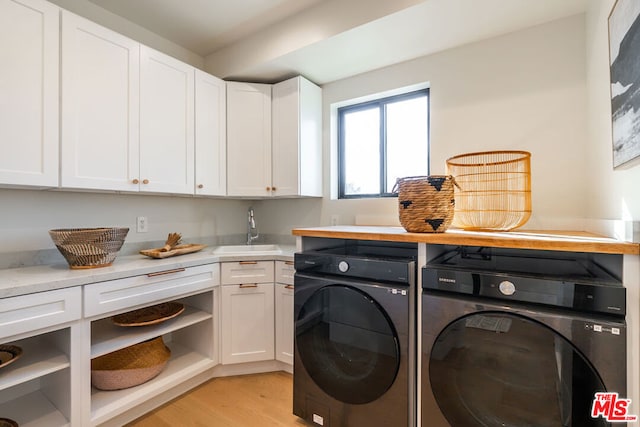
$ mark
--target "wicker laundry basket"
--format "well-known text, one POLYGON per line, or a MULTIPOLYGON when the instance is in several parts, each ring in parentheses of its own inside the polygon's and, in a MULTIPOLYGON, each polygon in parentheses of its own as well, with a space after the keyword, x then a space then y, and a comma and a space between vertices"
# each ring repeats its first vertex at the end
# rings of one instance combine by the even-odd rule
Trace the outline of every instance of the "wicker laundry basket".
POLYGON ((452 225, 468 230, 505 231, 517 228, 525 224, 531 216, 531 182, 530 153, 525 151, 490 151, 464 154, 452 157, 446 161, 448 172, 454 176, 459 186, 455 191, 456 205, 452 225))
POLYGON ((407 232, 423 232, 438 233, 446 231, 452 222, 454 214, 454 191, 455 179, 451 176, 417 176, 397 179, 393 192, 398 192, 398 206, 400 223, 407 232))
POLYGON ((104 267, 112 264, 123 244, 129 230, 129 228, 112 227, 114 228, 86 228, 64 229, 55 229, 49 231, 50 236, 56 246, 68 263, 71 269, 80 269, 104 267))
POLYGON ((94 387, 101 390, 118 390, 133 387, 153 379, 163 370, 171 354, 170 349, 165 345, 161 336, 98 357, 91 360, 91 382, 94 387))

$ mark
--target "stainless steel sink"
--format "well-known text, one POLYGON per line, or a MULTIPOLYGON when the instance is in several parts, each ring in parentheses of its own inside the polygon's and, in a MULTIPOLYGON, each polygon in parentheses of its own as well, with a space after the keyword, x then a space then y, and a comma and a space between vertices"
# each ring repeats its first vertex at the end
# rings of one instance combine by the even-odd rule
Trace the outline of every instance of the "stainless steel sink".
POLYGON ((278 245, 270 244, 263 244, 261 245, 238 245, 220 246, 214 249, 212 253, 215 255, 261 255, 282 254, 282 249, 278 245))

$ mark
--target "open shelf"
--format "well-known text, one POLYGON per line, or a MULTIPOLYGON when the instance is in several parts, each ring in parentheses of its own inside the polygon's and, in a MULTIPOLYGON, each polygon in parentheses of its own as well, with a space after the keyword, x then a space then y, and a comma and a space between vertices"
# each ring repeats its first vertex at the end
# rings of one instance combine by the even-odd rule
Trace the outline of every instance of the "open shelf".
POLYGON ((106 421, 169 389, 174 386, 183 382, 187 379, 197 375, 214 366, 214 360, 175 342, 167 343, 171 350, 171 357, 165 368, 157 377, 146 383, 128 389, 109 391, 103 391, 92 388, 91 403, 91 425, 97 425, 106 421))
POLYGON ((18 423, 20 427, 67 427, 71 424, 60 411, 39 391, 35 391, 4 403, 0 405, 0 413, 2 417, 8 418, 12 419, 18 423))
POLYGON ((91 359, 120 349, 135 344, 205 321, 212 318, 212 314, 186 305, 184 312, 178 316, 165 322, 155 325, 131 327, 124 327, 113 324, 110 317, 92 322, 91 328, 92 332, 91 359))
POLYGON ((34 337, 28 339, 12 342, 12 344, 21 347, 23 352, 19 359, 13 362, 0 370, 0 391, 61 370, 70 367, 70 362, 68 356, 45 340, 40 337, 34 337))

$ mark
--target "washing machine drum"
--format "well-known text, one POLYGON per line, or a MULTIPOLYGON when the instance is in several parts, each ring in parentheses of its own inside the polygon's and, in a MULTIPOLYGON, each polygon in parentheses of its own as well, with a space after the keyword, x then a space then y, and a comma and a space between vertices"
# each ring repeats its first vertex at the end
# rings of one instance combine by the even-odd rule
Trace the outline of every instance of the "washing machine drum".
POLYGON ((400 363, 400 354, 399 341, 394 326, 383 308, 370 296, 356 288, 344 285, 329 285, 316 290, 306 301, 301 308, 296 323, 296 344, 301 361, 312 380, 328 395, 339 401, 350 404, 362 404, 372 402, 384 394, 392 385, 397 375, 400 363))
POLYGON ((442 413, 452 426, 549 427, 568 426, 581 427, 610 425, 601 418, 595 419, 590 417, 590 404, 596 392, 606 391, 604 384, 591 364, 570 342, 547 326, 525 317, 497 312, 484 312, 463 317, 449 324, 438 336, 432 348, 429 364, 429 375, 433 394, 442 413))

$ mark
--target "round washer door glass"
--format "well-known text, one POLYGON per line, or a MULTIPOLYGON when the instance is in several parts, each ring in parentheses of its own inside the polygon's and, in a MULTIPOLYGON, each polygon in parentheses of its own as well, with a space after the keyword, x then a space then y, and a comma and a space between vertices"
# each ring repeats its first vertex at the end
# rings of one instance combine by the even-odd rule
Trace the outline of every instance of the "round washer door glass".
POLYGON ((391 321, 381 306, 367 294, 355 288, 343 285, 329 285, 316 290, 303 305, 296 320, 296 344, 300 358, 309 375, 318 386, 326 393, 339 401, 351 404, 363 404, 376 400, 390 388, 396 377, 400 362, 400 354, 398 337, 391 321))
POLYGON ((429 362, 429 373, 432 391, 441 411, 452 426, 522 427, 603 426, 610 425, 601 418, 591 418, 591 405, 596 392, 606 391, 601 379, 592 366, 570 342, 543 324, 521 316, 502 313, 484 312, 463 317, 449 324, 440 334, 433 345, 429 362))

